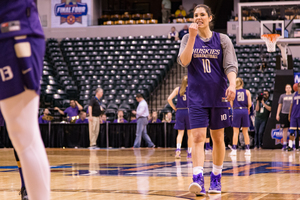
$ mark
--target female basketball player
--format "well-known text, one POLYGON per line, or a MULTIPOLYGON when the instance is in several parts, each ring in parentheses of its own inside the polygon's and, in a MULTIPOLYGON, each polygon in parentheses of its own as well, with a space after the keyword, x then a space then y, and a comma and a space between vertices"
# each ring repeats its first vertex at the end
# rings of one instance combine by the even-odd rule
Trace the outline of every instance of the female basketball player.
POLYGON ((224 128, 231 125, 228 108, 230 105, 228 101, 233 101, 235 97, 235 92, 237 68, 237 61, 234 48, 231 41, 228 36, 211 31, 209 26, 212 19, 211 9, 207 6, 202 4, 196 6, 194 10, 194 21, 189 28, 189 33, 182 38, 178 61, 183 67, 188 67, 188 104, 190 124, 192 130, 193 142, 193 152, 192 156, 193 166, 193 183, 189 186, 189 191, 198 195, 205 195, 203 172, 204 158, 204 144, 206 136, 206 130, 208 126, 211 128, 211 135, 214 146, 212 154, 213 160, 213 169, 211 175, 211 181, 208 193, 221 193, 221 177, 223 162, 225 154, 224 133, 224 128), (229 81, 229 86, 227 89, 227 77, 229 81))
POLYGON ((5 120, 10 138, 22 164, 22 169, 28 194, 30 200, 50 200, 50 169, 46 153, 39 130, 37 114, 38 113, 40 86, 40 79, 42 74, 43 64, 43 59, 45 48, 44 34, 40 22, 36 6, 33 0, 17 0, 13 1, 9 0, 2 0, 0 3, 0 22, 1 26, 0 35, 0 72, 2 75, 0 78, 0 107, 5 120))
MULTIPOLYGON (((288 118, 290 122, 290 129, 291 131, 290 136, 290 140, 294 141, 293 142, 293 148, 294 152, 296 150, 295 146, 295 142, 296 134, 295 130, 299 130, 300 126, 300 102, 299 104, 300 97, 300 83, 298 83, 298 90, 293 94, 293 98, 292 102, 290 106, 289 114, 288 118)), ((299 138, 299 147, 300 145, 300 136, 299 138)))
POLYGON ((244 83, 242 79, 237 77, 236 82, 236 96, 234 100, 235 101, 231 101, 231 106, 233 109, 233 119, 232 123, 233 131, 233 141, 232 152, 229 154, 232 156, 236 156, 237 152, 236 148, 237 148, 238 137, 240 128, 242 127, 242 134, 243 132, 246 148, 245 156, 246 155, 247 156, 251 155, 250 148, 250 143, 249 138, 248 131, 250 124, 249 117, 250 109, 252 104, 251 99, 251 94, 249 90, 247 90, 243 89, 244 83))
POLYGON ((177 148, 175 154, 175 158, 180 158, 181 156, 181 147, 182 139, 184 134, 184 130, 187 129, 188 137, 188 152, 187 157, 191 159, 192 145, 192 140, 190 128, 190 127, 187 104, 187 94, 186 90, 188 85, 187 84, 188 80, 187 76, 184 76, 181 85, 181 87, 176 87, 168 98, 168 102, 171 107, 176 111, 176 122, 174 128, 178 130, 177 141, 177 148), (173 103, 173 99, 177 94, 177 103, 176 108, 173 103))
MULTIPOLYGON (((288 150, 287 145, 287 140, 288 130, 290 126, 290 122, 288 121, 288 117, 290 106, 292 102, 293 98, 292 92, 292 88, 290 84, 285 85, 285 89, 286 93, 282 94, 279 99, 276 117, 276 120, 280 122, 281 126, 282 129, 283 127, 283 146, 282 150, 288 150)), ((295 145, 295 141, 294 140, 292 141, 290 140, 292 144, 288 146, 294 147, 292 146, 295 145)))

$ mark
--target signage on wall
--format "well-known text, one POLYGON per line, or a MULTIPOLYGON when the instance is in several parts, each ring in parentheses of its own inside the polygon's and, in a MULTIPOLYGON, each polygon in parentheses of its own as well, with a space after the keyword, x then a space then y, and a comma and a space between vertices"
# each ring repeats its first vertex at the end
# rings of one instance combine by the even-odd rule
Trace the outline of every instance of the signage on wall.
POLYGON ((300 81, 300 72, 294 72, 294 83, 299 83, 300 81))
POLYGON ((90 11, 89 12, 90 6, 90 0, 52 0, 51 3, 51 26, 54 27, 86 27, 88 23, 88 18, 90 11))

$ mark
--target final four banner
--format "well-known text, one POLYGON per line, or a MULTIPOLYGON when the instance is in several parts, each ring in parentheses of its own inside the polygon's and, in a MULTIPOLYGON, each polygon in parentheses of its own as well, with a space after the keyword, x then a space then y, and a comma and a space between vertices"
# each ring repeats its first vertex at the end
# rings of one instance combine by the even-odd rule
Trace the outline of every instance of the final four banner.
POLYGON ((91 0, 51 0, 51 27, 63 28, 66 27, 86 27, 88 24, 88 19, 90 15, 91 5, 91 0))

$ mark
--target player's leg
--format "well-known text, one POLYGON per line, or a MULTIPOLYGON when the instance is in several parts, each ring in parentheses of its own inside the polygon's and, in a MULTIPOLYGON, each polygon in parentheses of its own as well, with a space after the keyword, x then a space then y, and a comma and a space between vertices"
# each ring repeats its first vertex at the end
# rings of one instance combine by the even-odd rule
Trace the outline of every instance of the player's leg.
POLYGON ((193 139, 191 130, 187 130, 188 140, 188 156, 186 157, 191 158, 192 149, 193 143, 193 139))
POLYGON ((18 156, 16 151, 15 150, 14 148, 14 152, 15 158, 18 166, 21 182, 21 192, 20 192, 22 200, 28 200, 28 197, 27 192, 25 186, 24 178, 23 177, 21 164, 18 156))
POLYGON ((236 156, 237 152, 238 134, 239 136, 239 128, 235 127, 233 127, 233 133, 232 148, 232 153, 231 151, 230 156, 236 156))
POLYGON ((246 152, 245 150, 245 155, 247 156, 251 155, 250 146, 250 142, 248 130, 250 128, 246 127, 242 127, 242 132, 244 137, 246 152))
POLYGON ((224 132, 224 128, 220 129, 214 130, 211 130, 211 135, 214 146, 212 153, 213 161, 213 169, 211 175, 211 183, 210 188, 208 192, 211 193, 221 193, 221 177, 223 165, 223 163, 225 155, 225 151, 224 132))
POLYGON ((178 134, 176 140, 177 142, 176 147, 175 158, 179 159, 181 156, 181 149, 182 139, 184 134, 184 130, 178 130, 178 134))
POLYGON ((206 193, 204 186, 204 182, 203 169, 205 157, 204 150, 204 146, 206 135, 206 128, 196 128, 191 130, 192 135, 193 139, 193 148, 192 146, 193 152, 192 156, 193 168, 193 182, 189 187, 189 191, 197 195, 205 195, 206 193))
POLYGON ((210 144, 210 130, 211 129, 207 128, 206 138, 205 143, 205 153, 211 153, 212 149, 211 145, 210 144))
POLYGON ((39 101, 39 97, 35 91, 31 90, 26 90, 19 94, 1 101, 0 102, 1 109, 6 122, 7 127, 10 138, 17 152, 22 164, 22 169, 28 194, 30 200, 50 200, 50 169, 45 149, 41 137, 39 129, 37 117, 39 101))
POLYGON ((283 145, 282 149, 283 151, 286 150, 287 146, 287 140, 288 132, 288 128, 283 128, 283 145))

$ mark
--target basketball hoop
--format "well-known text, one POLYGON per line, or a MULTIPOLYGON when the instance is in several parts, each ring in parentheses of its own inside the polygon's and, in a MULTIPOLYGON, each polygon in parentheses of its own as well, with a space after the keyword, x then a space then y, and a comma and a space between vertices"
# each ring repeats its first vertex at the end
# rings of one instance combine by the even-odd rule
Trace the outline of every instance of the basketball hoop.
POLYGON ((267 47, 267 51, 270 52, 275 52, 276 50, 276 44, 280 36, 279 34, 264 34, 260 36, 262 37, 261 38, 265 41, 267 47))

